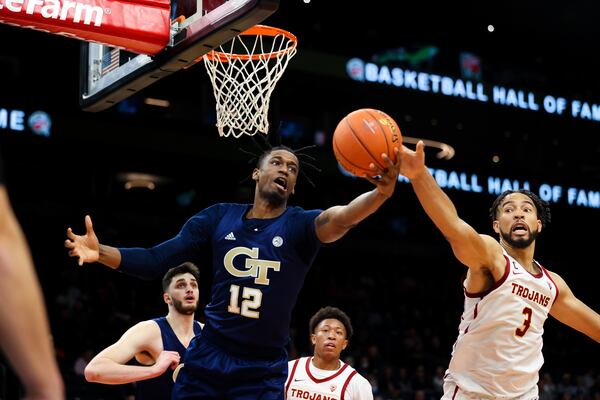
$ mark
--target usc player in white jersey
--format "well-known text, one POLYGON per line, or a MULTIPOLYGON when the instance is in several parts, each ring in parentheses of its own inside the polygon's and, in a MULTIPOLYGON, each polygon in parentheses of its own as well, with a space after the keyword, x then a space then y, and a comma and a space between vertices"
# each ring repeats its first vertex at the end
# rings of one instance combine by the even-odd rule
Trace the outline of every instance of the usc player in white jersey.
POLYGON ((418 142, 415 152, 403 146, 400 153, 401 173, 409 179, 424 210, 449 242, 457 259, 468 267, 464 285, 465 302, 457 340, 453 348, 451 361, 445 377, 443 399, 514 399, 525 400, 538 398, 538 373, 543 363, 542 348, 543 325, 549 314, 561 322, 600 342, 600 315, 576 298, 564 280, 557 274, 549 271, 534 259, 535 239, 550 221, 549 205, 527 190, 506 191, 497 198, 490 209, 494 229, 500 240, 478 233, 458 216, 453 203, 438 185, 426 167, 423 142, 418 142))
POLYGON ((303 357, 289 362, 288 373, 285 390, 287 400, 373 400, 372 388, 369 382, 350 366, 340 360, 340 354, 347 347, 353 331, 350 319, 343 311, 334 307, 324 307, 311 317, 309 324, 309 331, 314 350, 314 357, 303 357))

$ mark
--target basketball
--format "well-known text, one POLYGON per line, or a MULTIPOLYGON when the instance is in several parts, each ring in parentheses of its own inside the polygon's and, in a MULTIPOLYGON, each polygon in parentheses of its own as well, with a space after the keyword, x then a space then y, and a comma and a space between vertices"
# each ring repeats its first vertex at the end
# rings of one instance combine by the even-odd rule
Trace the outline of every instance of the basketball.
POLYGON ((375 173, 368 167, 372 163, 384 170, 388 168, 380 154, 386 153, 395 164, 396 156, 394 152, 394 147, 400 147, 402 142, 401 132, 395 121, 385 113, 379 110, 366 108, 356 110, 350 113, 341 120, 334 131, 333 140, 333 148, 335 157, 344 170, 357 177, 371 176, 375 173))

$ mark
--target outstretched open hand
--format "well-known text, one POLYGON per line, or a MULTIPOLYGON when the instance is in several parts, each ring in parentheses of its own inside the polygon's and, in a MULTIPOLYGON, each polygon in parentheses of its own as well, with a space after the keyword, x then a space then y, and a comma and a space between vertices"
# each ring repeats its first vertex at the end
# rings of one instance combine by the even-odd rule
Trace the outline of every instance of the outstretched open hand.
POLYGON ((397 161, 394 163, 388 155, 383 152, 381 156, 388 167, 384 170, 380 167, 372 163, 370 165, 371 170, 375 173, 373 174, 380 177, 376 179, 371 176, 365 175, 365 179, 374 184, 379 192, 386 197, 391 197, 394 191, 400 169, 399 149, 395 147, 394 148, 395 157, 397 161))
POLYGON ((99 240, 94 232, 91 217, 87 214, 85 218, 86 231, 85 235, 75 235, 70 227, 67 230, 67 241, 66 239, 64 245, 69 251, 69 256, 79 258, 78 263, 80 266, 84 263, 89 263, 99 261, 99 240))
POLYGON ((401 174, 410 180, 414 179, 426 169, 425 162, 424 145, 423 141, 419 141, 416 146, 416 150, 414 151, 403 145, 399 153, 398 159, 400 164, 399 171, 401 174))

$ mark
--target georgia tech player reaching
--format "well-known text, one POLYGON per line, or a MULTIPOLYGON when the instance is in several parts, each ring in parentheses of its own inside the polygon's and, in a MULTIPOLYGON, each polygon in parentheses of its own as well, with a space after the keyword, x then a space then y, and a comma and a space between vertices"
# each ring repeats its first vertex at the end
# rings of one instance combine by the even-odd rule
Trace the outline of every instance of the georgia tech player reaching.
POLYGON ((543 325, 549 314, 561 322, 600 342, 600 315, 576 298, 563 279, 557 274, 547 270, 534 259, 536 237, 550 221, 550 211, 547 203, 528 190, 506 191, 496 198, 490 210, 493 228, 500 240, 478 233, 460 218, 452 202, 439 186, 425 166, 423 142, 419 142, 415 152, 403 146, 400 154, 401 173, 409 179, 424 210, 451 245, 456 258, 468 267, 464 285, 465 302, 458 335, 445 379, 443 399, 513 399, 526 400, 538 398, 538 373, 543 363, 542 346, 543 325))
POLYGON ((359 196, 345 206, 335 206, 325 210, 308 210, 287 206, 288 197, 294 193, 300 166, 299 158, 292 149, 279 145, 265 151, 259 159, 251 177, 255 182, 254 204, 216 204, 190 218, 177 236, 150 249, 132 248, 116 248, 100 244, 93 230, 90 216, 86 216, 86 235, 78 236, 68 229, 65 245, 72 257, 79 257, 79 263, 99 262, 112 268, 140 277, 154 278, 170 266, 186 261, 195 261, 207 243, 211 245, 213 257, 213 278, 211 300, 205 309, 206 321, 204 329, 190 344, 174 387, 174 398, 217 398, 258 400, 283 399, 288 363, 285 347, 288 342, 291 313, 304 280, 321 244, 337 241, 361 221, 378 209, 393 194, 398 174, 398 165, 393 163, 387 155, 381 155, 388 168, 384 171, 373 165, 373 170, 381 179, 365 178, 375 185, 375 189, 359 196))

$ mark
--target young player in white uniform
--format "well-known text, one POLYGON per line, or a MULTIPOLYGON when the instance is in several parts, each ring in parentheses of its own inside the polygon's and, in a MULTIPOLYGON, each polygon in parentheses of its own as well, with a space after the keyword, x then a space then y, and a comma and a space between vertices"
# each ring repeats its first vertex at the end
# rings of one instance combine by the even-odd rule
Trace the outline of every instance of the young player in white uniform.
POLYGON ((424 163, 424 145, 420 141, 415 152, 403 146, 400 153, 401 173, 409 179, 418 198, 425 211, 451 245, 455 255, 468 269, 464 282, 465 302, 459 333, 445 379, 443 399, 514 399, 525 400, 538 398, 538 373, 543 363, 542 348, 543 325, 548 315, 600 342, 600 315, 576 298, 564 280, 557 274, 547 270, 534 260, 535 241, 537 236, 550 221, 549 205, 527 190, 507 191, 498 196, 490 210, 494 230, 499 237, 499 241, 490 236, 479 234, 459 217, 453 204, 433 178, 424 163))
POLYGON ((349 365, 340 360, 340 354, 347 347, 353 331, 349 317, 342 311, 334 307, 326 307, 321 309, 310 319, 309 330, 314 350, 314 357, 303 357, 289 362, 289 373, 286 385, 286 400, 373 400, 371 384, 349 365))

